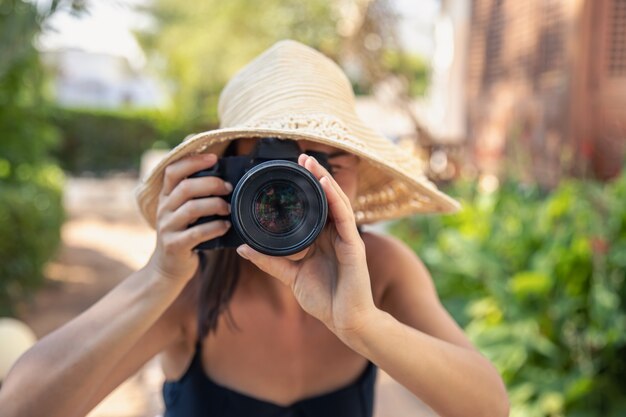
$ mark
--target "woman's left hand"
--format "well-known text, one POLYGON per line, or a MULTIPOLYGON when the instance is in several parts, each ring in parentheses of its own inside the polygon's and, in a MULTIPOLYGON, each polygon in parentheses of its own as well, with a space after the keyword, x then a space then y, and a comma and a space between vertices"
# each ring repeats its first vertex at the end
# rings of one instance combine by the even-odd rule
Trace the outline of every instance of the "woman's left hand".
POLYGON ((302 308, 308 313, 320 320, 339 337, 343 339, 358 331, 367 323, 368 317, 375 309, 366 259, 365 246, 358 232, 352 208, 349 199, 331 175, 313 157, 303 154, 298 159, 299 164, 309 170, 320 182, 327 198, 330 217, 324 229, 313 245, 302 252, 290 257, 275 257, 262 254, 245 245, 241 245, 237 250, 240 255, 249 260, 262 270, 290 287, 302 308))

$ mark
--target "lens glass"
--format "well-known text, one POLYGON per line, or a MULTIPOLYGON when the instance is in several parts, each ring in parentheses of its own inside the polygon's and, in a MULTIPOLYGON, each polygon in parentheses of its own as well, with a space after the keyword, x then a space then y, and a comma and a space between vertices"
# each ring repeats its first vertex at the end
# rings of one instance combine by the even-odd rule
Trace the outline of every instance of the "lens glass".
POLYGON ((254 199, 253 215, 255 219, 262 228, 271 233, 278 234, 283 234, 288 233, 295 229, 303 222, 306 212, 306 198, 302 190, 295 183, 282 182, 271 182, 264 185, 256 195, 254 199))

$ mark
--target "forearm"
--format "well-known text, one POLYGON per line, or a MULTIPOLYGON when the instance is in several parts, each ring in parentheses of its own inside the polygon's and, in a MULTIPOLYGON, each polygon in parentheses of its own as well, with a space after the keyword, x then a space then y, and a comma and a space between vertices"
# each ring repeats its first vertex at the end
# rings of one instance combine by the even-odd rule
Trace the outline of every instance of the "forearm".
POLYGON ((78 414, 103 379, 165 310, 180 292, 185 284, 157 277, 147 269, 142 269, 129 277, 85 312, 67 324, 42 339, 21 358, 10 372, 0 391, 0 408, 5 416, 73 416, 78 414))
POLYGON ((440 340, 401 323, 389 314, 376 309, 367 325, 349 335, 341 338, 352 348, 375 363, 426 403, 441 416, 508 416, 508 399, 501 379, 492 365, 477 352, 440 340))

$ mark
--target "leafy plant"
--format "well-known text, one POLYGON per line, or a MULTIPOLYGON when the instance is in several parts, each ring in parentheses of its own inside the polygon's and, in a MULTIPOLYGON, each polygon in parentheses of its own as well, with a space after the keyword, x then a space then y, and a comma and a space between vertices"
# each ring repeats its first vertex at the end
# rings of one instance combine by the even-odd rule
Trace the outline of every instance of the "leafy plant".
POLYGON ((59 243, 60 227, 63 217, 61 202, 62 173, 55 165, 49 154, 57 139, 56 130, 47 122, 48 108, 42 94, 44 75, 39 59, 39 55, 33 44, 46 19, 61 5, 61 1, 53 1, 39 11, 33 3, 16 0, 0 0, 0 214, 0 306, 0 315, 10 314, 16 302, 38 286, 42 281, 42 267, 53 256, 59 243))
POLYGON ((461 198, 464 207, 457 215, 418 217, 398 222, 392 227, 393 233, 408 242, 429 267, 443 302, 480 350, 495 363, 507 384, 512 405, 512 416, 626 416, 626 399, 622 385, 626 377, 626 173, 609 185, 569 180, 548 194, 534 187, 508 182, 493 194, 483 194, 472 184, 459 184, 450 193, 461 198))
POLYGON ((294 0, 267 0, 262 4, 248 0, 232 0, 227 2, 214 0, 200 2, 189 0, 158 0, 145 7, 155 19, 156 24, 152 31, 145 30, 137 35, 145 49, 151 52, 171 82, 174 106, 172 110, 179 118, 189 120, 193 123, 200 121, 217 122, 217 100, 221 90, 231 76, 250 60, 278 40, 288 38, 299 40, 332 55, 337 50, 338 36, 335 32, 337 16, 333 13, 331 1, 323 0, 300 1, 294 0))
POLYGON ((60 136, 60 143, 55 153, 64 170, 73 174, 91 173, 99 175, 114 171, 138 171, 141 156, 144 151, 154 148, 168 148, 176 146, 186 136, 191 133, 212 129, 214 125, 191 125, 181 121, 170 115, 151 110, 130 111, 54 108, 49 121, 58 129, 60 136))

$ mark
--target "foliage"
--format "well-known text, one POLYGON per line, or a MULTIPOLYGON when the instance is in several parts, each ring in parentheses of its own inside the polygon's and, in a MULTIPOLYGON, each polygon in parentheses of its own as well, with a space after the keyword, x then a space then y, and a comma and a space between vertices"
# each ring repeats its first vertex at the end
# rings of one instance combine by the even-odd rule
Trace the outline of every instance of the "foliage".
POLYGON ((53 164, 32 166, 20 172, 29 179, 21 183, 13 183, 3 182, 0 186, 0 234, 3 238, 0 243, 0 315, 12 314, 15 304, 40 286, 43 279, 42 272, 45 264, 55 253, 60 241, 60 226, 64 217, 61 200, 63 176, 62 171, 53 164))
POLYGON ((372 85, 391 73, 402 76, 412 95, 423 95, 428 77, 426 65, 418 58, 399 51, 397 45, 389 40, 396 36, 397 14, 388 0, 377 0, 370 2, 335 2, 328 0, 267 0, 261 3, 248 0, 234 0, 227 2, 216 0, 200 2, 189 0, 156 0, 145 9, 154 17, 156 23, 151 31, 145 31, 137 34, 144 48, 152 52, 152 61, 171 80, 174 98, 174 111, 179 118, 193 121, 203 120, 213 123, 217 122, 216 105, 221 89, 235 72, 275 42, 282 39, 294 39, 316 48, 337 62, 346 61, 352 67, 348 74, 356 94, 368 94, 372 85), (380 45, 373 50, 367 46, 367 38, 380 39, 380 45))
POLYGON ((61 138, 60 145, 56 153, 63 169, 74 174, 104 174, 111 171, 137 171, 142 153, 150 148, 169 148, 179 144, 184 137, 192 132, 198 132, 214 128, 216 126, 206 125, 188 126, 170 115, 155 110, 128 111, 55 108, 51 115, 51 122, 58 128, 61 138))
POLYGON ((46 19, 62 4, 58 1, 51 2, 46 9, 38 10, 33 4, 18 0, 0 0, 0 213, 0 315, 11 313, 14 303, 41 283, 43 265, 55 252, 59 242, 59 233, 63 214, 61 204, 61 189, 63 176, 49 156, 49 152, 56 142, 56 132, 46 121, 48 110, 41 94, 43 82, 43 73, 38 53, 32 44, 46 19))
POLYGON ((407 94, 412 98, 423 96, 426 92, 430 78, 430 69, 427 63, 418 55, 406 53, 394 50, 386 50, 380 57, 376 57, 373 61, 368 63, 368 71, 373 74, 377 74, 382 78, 377 80, 375 79, 351 80, 352 87, 356 95, 367 95, 372 94, 373 85, 380 81, 390 74, 397 76, 406 86, 407 94))
POLYGON ((396 51, 389 50, 384 52, 382 63, 383 67, 389 72, 396 74, 404 78, 408 84, 408 94, 413 97, 423 96, 426 91, 430 77, 430 69, 428 65, 420 56, 413 54, 400 53, 396 51))
POLYGON ((335 32, 336 17, 333 12, 331 2, 324 0, 301 1, 297 0, 268 0, 261 3, 248 0, 237 0, 227 1, 211 0, 200 2, 189 0, 156 0, 147 10, 155 17, 157 24, 153 32, 138 33, 138 37, 145 48, 160 56, 167 75, 173 81, 175 112, 179 118, 217 122, 216 104, 219 93, 229 78, 241 67, 276 41, 286 38, 296 39, 319 49, 333 57, 337 49, 338 36, 335 32))
POLYGON ((570 180, 548 195, 535 188, 507 182, 494 194, 481 194, 474 185, 459 185, 451 194, 462 197, 464 208, 457 215, 414 218, 401 221, 392 227, 394 233, 409 243, 430 269, 443 302, 483 353, 494 362, 505 379, 513 406, 511 416, 626 416, 626 398, 622 390, 626 377, 626 177, 624 173, 618 180, 606 185, 570 180))

